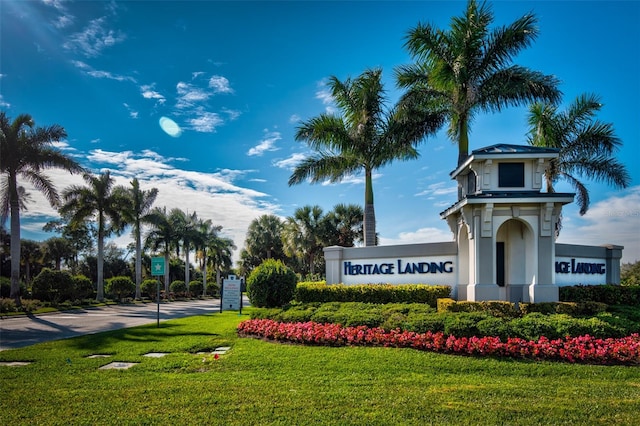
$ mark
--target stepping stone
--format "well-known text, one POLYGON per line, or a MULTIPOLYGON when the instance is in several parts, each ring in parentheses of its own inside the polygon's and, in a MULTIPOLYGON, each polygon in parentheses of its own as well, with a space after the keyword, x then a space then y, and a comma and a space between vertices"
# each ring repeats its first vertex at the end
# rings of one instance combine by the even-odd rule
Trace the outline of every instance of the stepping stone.
POLYGON ((91 359, 98 358, 107 358, 112 356, 113 355, 101 354, 95 354, 87 356, 87 358, 91 359))
POLYGON ((11 361, 10 361, 8 362, 0 362, 0 366, 5 366, 14 367, 25 366, 31 364, 32 362, 11 361))
POLYGON ((139 363, 123 362, 113 362, 99 368, 100 370, 115 369, 128 369, 138 364, 139 363))
POLYGON ((163 353, 151 352, 153 353, 149 353, 142 355, 146 357, 159 358, 163 357, 169 354, 167 353, 163 353))

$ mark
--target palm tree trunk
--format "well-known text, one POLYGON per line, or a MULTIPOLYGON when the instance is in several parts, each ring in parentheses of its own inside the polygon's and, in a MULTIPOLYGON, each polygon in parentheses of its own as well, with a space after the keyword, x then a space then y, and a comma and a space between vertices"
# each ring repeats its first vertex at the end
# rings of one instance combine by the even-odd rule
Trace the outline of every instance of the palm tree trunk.
POLYGON ((103 269, 104 265, 104 236, 103 225, 99 224, 98 237, 97 246, 98 244, 97 261, 97 295, 96 299, 99 301, 104 301, 104 273, 103 269))
MULTIPOLYGON (((17 190, 13 191, 11 187, 10 217, 11 227, 10 247, 11 265, 11 275, 10 298, 14 300, 16 306, 21 306, 20 291, 20 243, 21 245, 20 235, 19 203, 17 197, 17 190)), ((13 187, 16 186, 9 184, 13 187)))
POLYGON ((165 252, 165 271, 164 280, 165 298, 168 296, 169 292, 169 288, 170 270, 169 261, 170 259, 169 252, 168 248, 165 252))
POLYGON ((142 272, 141 257, 142 251, 141 236, 139 225, 138 225, 135 231, 136 239, 136 255, 135 264, 136 282, 135 299, 141 299, 141 290, 142 272))
POLYGON ((365 246, 376 246, 376 230, 375 215, 372 182, 372 172, 368 168, 365 172, 365 202, 363 226, 364 230, 364 242, 365 246))
POLYGON ((469 149, 468 128, 468 120, 466 115, 460 116, 459 131, 459 139, 458 143, 459 147, 458 166, 462 165, 466 161, 469 156, 468 153, 469 149))
POLYGON ((203 282, 203 292, 202 296, 204 297, 206 294, 206 285, 207 287, 206 278, 206 263, 207 258, 206 253, 206 249, 207 248, 203 249, 203 264, 202 268, 203 282))
POLYGON ((189 287, 189 279, 190 281, 189 274, 189 254, 190 248, 188 244, 187 243, 184 247, 185 257, 185 283, 187 290, 189 287))

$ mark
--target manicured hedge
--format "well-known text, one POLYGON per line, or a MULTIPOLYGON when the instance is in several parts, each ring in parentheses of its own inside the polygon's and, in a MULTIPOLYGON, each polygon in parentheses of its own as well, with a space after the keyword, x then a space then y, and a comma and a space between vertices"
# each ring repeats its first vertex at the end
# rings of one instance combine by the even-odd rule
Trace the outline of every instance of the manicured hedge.
POLYGON ((484 312, 496 317, 514 318, 520 316, 520 315, 514 303, 503 301, 481 301, 477 302, 473 301, 458 301, 448 298, 444 298, 437 301, 437 308, 438 312, 484 312))
POLYGON ((533 303, 522 303, 518 304, 523 315, 530 313, 537 312, 545 314, 566 314, 574 316, 596 315, 596 314, 607 311, 607 304, 599 302, 555 302, 533 303))
POLYGON ((610 305, 619 305, 640 306, 640 286, 597 285, 577 285, 575 286, 567 286, 559 288, 559 300, 569 302, 598 302, 610 305))
POLYGON ((450 297, 451 288, 447 286, 441 286, 421 284, 405 284, 401 285, 381 284, 370 284, 354 285, 334 284, 328 285, 324 282, 302 282, 297 285, 295 297, 296 301, 301 303, 324 302, 358 302, 382 304, 391 303, 425 303, 435 308, 437 304, 437 299, 450 297))

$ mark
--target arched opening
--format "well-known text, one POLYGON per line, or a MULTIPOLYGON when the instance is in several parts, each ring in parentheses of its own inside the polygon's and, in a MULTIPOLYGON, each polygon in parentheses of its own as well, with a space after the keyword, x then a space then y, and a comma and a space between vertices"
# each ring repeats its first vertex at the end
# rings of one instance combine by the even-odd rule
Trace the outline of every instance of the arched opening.
POLYGON ((529 298, 527 288, 534 281, 536 267, 534 235, 530 227, 526 222, 516 219, 509 219, 502 224, 497 231, 495 252, 496 284, 503 288, 505 300, 513 302, 527 302, 529 298))
POLYGON ((470 282, 470 274, 469 270, 470 260, 470 245, 468 235, 469 229, 467 224, 463 223, 459 226, 457 239, 458 245, 457 278, 458 283, 457 286, 457 300, 467 300, 467 289, 470 282))

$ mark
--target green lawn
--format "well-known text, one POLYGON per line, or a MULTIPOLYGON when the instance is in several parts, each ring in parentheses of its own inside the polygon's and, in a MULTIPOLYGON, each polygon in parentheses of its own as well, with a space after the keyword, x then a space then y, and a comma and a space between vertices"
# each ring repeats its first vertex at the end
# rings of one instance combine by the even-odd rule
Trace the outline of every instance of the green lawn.
POLYGON ((337 348, 286 345, 236 337, 236 324, 249 316, 225 313, 190 318, 145 326, 37 345, 21 349, 0 352, 0 361, 35 361, 31 365, 19 367, 0 366, 0 424, 12 425, 99 424, 232 424, 275 424, 288 425, 311 424, 417 424, 512 425, 525 424, 628 425, 637 424, 640 411, 640 367, 611 367, 472 358, 428 353, 406 349, 349 347, 337 348), (141 362, 129 370, 97 370, 110 361, 141 362), (195 352, 231 345, 231 351, 216 360, 195 352), (165 358, 148 358, 141 356, 148 352, 171 352, 165 358), (112 354, 111 358, 87 359, 90 354, 112 354))

